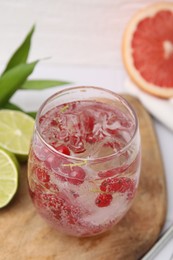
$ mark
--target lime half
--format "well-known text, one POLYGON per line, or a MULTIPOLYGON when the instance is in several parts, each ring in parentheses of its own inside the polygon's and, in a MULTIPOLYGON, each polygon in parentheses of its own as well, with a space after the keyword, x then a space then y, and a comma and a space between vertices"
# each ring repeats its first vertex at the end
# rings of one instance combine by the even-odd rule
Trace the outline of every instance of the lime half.
POLYGON ((20 158, 26 159, 29 152, 30 143, 33 131, 34 123, 34 119, 22 112, 18 111, 2 109, 1 111, 0 109, 0 146, 16 155, 20 158))
POLYGON ((1 208, 5 206, 10 202, 17 190, 18 184, 18 166, 17 161, 14 155, 1 149, 0 150, 0 208, 1 208))

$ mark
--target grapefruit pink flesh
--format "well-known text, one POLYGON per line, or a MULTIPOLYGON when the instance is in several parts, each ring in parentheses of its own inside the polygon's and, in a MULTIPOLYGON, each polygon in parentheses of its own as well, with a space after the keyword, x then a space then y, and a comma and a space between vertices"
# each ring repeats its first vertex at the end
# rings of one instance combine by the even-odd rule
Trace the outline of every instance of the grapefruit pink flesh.
POLYGON ((157 12, 154 16, 145 18, 138 23, 135 31, 133 35, 133 38, 131 43, 133 60, 135 68, 136 68, 144 79, 148 82, 160 87, 173 88, 173 12, 165 10, 160 10, 162 11, 157 12))

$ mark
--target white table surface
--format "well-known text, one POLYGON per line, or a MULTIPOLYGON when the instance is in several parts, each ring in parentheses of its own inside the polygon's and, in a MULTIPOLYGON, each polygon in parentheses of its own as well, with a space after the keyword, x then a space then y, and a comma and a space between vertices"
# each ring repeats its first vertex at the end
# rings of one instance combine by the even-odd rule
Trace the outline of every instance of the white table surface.
MULTIPOLYGON (((41 62, 37 67, 32 76, 34 78, 52 78, 66 80, 74 83, 71 85, 89 85, 102 86, 116 92, 125 92, 125 82, 129 78, 123 67, 121 55, 121 47, 122 35, 127 22, 136 10, 150 3, 159 2, 156 0, 134 0, 132 1, 122 0, 26 0, 0 0, 0 70, 11 54, 23 39, 27 32, 35 22, 36 30, 34 34, 30 60, 46 57, 51 57, 51 59, 41 62)), ((167 219, 165 228, 173 222, 173 162, 172 158, 173 142, 173 133, 153 118, 153 123, 155 127, 163 159, 168 193, 168 206, 167 219)), ((27 109, 37 109, 46 98, 63 87, 59 87, 40 92, 34 91, 18 91, 13 98, 13 101, 27 109)), ((170 259, 170 249, 163 255, 156 259, 170 259)))

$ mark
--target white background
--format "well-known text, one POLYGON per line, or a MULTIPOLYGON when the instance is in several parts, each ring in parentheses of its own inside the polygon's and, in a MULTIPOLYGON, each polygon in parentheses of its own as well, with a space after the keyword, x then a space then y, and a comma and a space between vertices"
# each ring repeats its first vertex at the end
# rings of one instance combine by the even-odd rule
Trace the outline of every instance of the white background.
POLYGON ((47 63, 59 65, 86 65, 111 66, 122 67, 121 56, 120 51, 122 34, 126 24, 136 10, 150 3, 159 2, 155 0, 70 0, 0 0, 0 60, 5 61, 10 54, 22 39, 31 26, 35 23, 37 27, 35 35, 31 58, 52 57, 47 63))
MULTIPOLYGON (((32 76, 33 77, 62 79, 74 82, 74 85, 93 85, 102 86, 117 92, 125 92, 125 81, 127 81, 128 77, 122 63, 121 50, 122 35, 126 24, 135 11, 149 3, 159 2, 155 0, 49 0, 0 0, 0 70, 14 50, 22 40, 33 24, 36 24, 36 30, 34 34, 30 60, 41 58, 50 57, 50 59, 40 62, 32 76)), ((167 227, 173 222, 173 191, 172 187, 173 181, 173 162, 172 158, 173 142, 173 133, 153 118, 153 120, 158 137, 165 168, 166 179, 168 190, 168 202, 167 227)), ((19 92, 13 97, 13 101, 28 109, 37 109, 45 98, 57 90, 56 88, 51 90, 43 91, 42 94, 35 92, 19 92)), ((169 248, 168 253, 164 255, 166 260, 171 253, 169 248)))

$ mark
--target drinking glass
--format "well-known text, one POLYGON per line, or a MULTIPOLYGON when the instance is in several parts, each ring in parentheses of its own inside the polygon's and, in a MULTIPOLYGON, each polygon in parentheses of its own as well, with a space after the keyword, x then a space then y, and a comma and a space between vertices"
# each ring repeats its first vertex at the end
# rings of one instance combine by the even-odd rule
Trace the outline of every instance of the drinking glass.
POLYGON ((139 183, 141 157, 140 148, 140 137, 138 121, 135 111, 129 103, 121 96, 111 91, 102 88, 94 87, 75 87, 62 90, 47 99, 40 108, 37 114, 34 132, 29 155, 28 166, 28 182, 30 195, 35 206, 40 215, 50 223, 55 229, 70 235, 82 237, 97 235, 111 228, 122 219, 132 204, 139 183))

